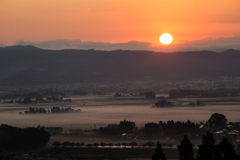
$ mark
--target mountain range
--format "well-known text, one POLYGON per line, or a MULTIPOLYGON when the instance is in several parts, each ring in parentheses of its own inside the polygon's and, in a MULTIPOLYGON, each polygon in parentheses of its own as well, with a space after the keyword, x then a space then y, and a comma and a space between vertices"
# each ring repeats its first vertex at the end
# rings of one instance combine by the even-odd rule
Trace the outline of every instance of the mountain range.
POLYGON ((11 46, 9 47, 0 47, 0 82, 16 82, 20 83, 35 82, 43 83, 48 82, 78 83, 83 82, 133 82, 137 81, 148 82, 188 81, 203 79, 215 80, 225 76, 233 77, 240 76, 240 51, 230 49, 223 52, 201 51, 177 52, 164 52, 142 51, 119 50, 109 51, 87 50, 73 50, 69 49, 65 50, 46 50, 34 47, 35 46, 11 46))

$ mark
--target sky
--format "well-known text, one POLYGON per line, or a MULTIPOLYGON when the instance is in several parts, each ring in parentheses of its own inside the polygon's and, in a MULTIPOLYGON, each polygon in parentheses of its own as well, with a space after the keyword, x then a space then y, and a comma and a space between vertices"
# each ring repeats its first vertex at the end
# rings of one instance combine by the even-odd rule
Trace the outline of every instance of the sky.
POLYGON ((239 49, 240 39, 240 0, 138 0, 49 0, 0 0, 0 46, 5 46, 23 44, 27 45, 29 44, 44 48, 62 49, 63 48, 103 49, 107 50, 112 49, 133 49, 137 48, 149 50, 168 50, 172 51, 177 50, 189 50, 214 49, 219 51, 230 48, 239 49), (165 32, 170 33, 173 37, 173 41, 169 46, 162 45, 159 41, 160 35, 165 32))

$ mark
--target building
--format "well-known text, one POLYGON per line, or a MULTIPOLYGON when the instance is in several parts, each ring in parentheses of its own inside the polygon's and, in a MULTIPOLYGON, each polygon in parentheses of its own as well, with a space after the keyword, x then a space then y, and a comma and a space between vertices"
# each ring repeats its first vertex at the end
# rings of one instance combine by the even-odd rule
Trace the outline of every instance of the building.
POLYGON ((123 133, 122 135, 122 139, 126 139, 129 140, 133 139, 133 134, 129 134, 123 133))

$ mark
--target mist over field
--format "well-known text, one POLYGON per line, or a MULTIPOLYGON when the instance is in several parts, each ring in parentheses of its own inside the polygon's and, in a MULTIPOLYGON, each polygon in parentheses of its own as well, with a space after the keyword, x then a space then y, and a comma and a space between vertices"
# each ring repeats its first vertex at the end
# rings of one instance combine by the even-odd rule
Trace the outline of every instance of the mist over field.
POLYGON ((188 106, 184 107, 163 107, 157 108, 151 106, 157 101, 137 97, 117 98, 107 95, 105 96, 96 96, 72 97, 73 102, 65 103, 50 103, 46 104, 42 103, 38 104, 0 104, 0 122, 6 124, 19 127, 37 127, 38 125, 48 127, 63 127, 63 132, 69 132, 70 129, 79 129, 88 130, 97 129, 101 127, 105 127, 109 124, 119 124, 120 121, 127 120, 134 121, 139 128, 143 128, 146 123, 153 122, 157 123, 160 121, 166 122, 171 120, 176 121, 185 122, 189 120, 196 123, 205 122, 209 119, 212 114, 217 112, 225 115, 229 122, 239 122, 240 106, 238 103, 234 104, 220 103, 215 102, 215 103, 208 102, 209 104, 202 106, 198 106, 192 107, 188 106), (62 108, 70 107, 76 110, 81 109, 82 113, 65 113, 27 114, 19 114, 19 112, 23 112, 29 109, 30 107, 50 109, 55 106, 58 106, 62 108))
POLYGON ((47 1, 11 0, 0 1, 0 23, 1 27, 0 36, 0 160, 21 160, 25 159, 38 160, 152 160, 240 160, 240 23, 240 0, 203 0, 199 1, 179 0, 160 0, 156 1, 118 0, 76 0, 72 1, 56 0, 47 1))

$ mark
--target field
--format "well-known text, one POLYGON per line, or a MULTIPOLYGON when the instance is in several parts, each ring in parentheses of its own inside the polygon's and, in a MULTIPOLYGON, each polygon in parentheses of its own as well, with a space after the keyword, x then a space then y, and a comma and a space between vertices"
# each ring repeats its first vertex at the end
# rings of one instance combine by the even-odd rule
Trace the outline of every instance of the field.
MULTIPOLYGON (((82 96, 70 97, 72 102, 47 103, 27 104, 3 103, 0 104, 0 123, 7 124, 18 127, 35 127, 39 125, 47 127, 63 127, 63 131, 67 132, 71 129, 81 129, 88 130, 106 126, 109 124, 117 124, 124 119, 136 122, 136 125, 141 128, 146 123, 172 120, 177 121, 185 121, 190 120, 196 123, 202 122, 206 122, 214 112, 223 114, 227 117, 228 121, 235 122, 240 121, 240 97, 214 98, 199 99, 205 103, 205 106, 183 107, 169 107, 157 108, 152 106, 159 99, 146 99, 143 97, 138 96, 126 97, 113 97, 113 95, 92 95, 90 96, 82 96), (64 107, 70 107, 74 109, 82 109, 81 113, 50 114, 19 114, 19 112, 24 112, 24 110, 28 110, 29 107, 33 107, 49 109, 55 106, 64 107)), ((196 101, 198 99, 177 99, 178 102, 196 101)), ((170 101, 176 101, 175 99, 170 101)))
MULTIPOLYGON (((52 143, 55 141, 65 142, 63 141, 77 142, 94 143, 98 142, 113 143, 113 144, 126 142, 119 137, 106 137, 90 131, 77 134, 67 134, 70 129, 78 129, 89 130, 96 129, 100 127, 105 127, 109 124, 117 124, 124 119, 134 121, 139 128, 144 127, 144 124, 150 122, 155 122, 172 120, 177 121, 185 121, 190 120, 196 123, 202 122, 206 122, 214 112, 223 114, 227 117, 228 121, 235 122, 240 121, 240 97, 208 98, 196 99, 198 98, 187 98, 168 100, 172 102, 186 103, 191 101, 195 102, 200 99, 205 105, 192 107, 188 106, 182 107, 164 107, 160 108, 152 107, 153 104, 157 102, 158 98, 154 99, 145 99, 145 97, 138 96, 124 97, 113 97, 113 93, 109 95, 97 95, 81 96, 67 97, 72 99, 72 102, 45 103, 29 104, 1 103, 0 106, 0 123, 11 125, 17 127, 37 127, 38 125, 48 127, 63 127, 64 134, 52 135, 50 140, 46 147, 50 153, 53 149, 50 148, 52 143), (54 106, 65 107, 70 107, 74 109, 81 109, 82 113, 49 114, 19 114, 19 112, 23 112, 30 107, 50 109, 54 106)), ((150 158, 154 151, 154 149, 123 148, 74 148, 72 149, 68 149, 69 152, 67 156, 77 153, 81 155, 80 153, 94 153, 95 158, 100 156, 108 157, 110 158, 117 155, 125 155, 118 158, 150 158)), ((170 143, 174 144, 173 149, 165 148, 164 151, 168 158, 177 158, 178 156, 176 145, 180 143, 180 140, 154 139, 141 139, 139 140, 134 140, 139 145, 151 141, 156 143, 157 141, 168 144, 170 143)), ((201 143, 201 139, 190 139, 192 143, 196 145, 201 143)), ((132 140, 128 140, 129 144, 132 140)), ((60 153, 61 148, 58 148, 60 153)))

